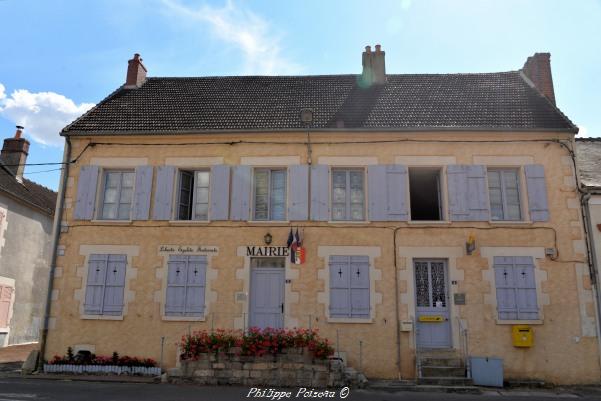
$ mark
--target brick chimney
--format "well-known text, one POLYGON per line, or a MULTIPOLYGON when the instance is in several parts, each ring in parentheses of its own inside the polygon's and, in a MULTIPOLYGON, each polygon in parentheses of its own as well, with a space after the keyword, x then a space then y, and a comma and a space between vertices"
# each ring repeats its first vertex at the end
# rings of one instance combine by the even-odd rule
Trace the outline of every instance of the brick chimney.
POLYGON ((529 57, 523 66, 522 71, 540 92, 550 100, 555 105, 555 99, 550 62, 550 53, 535 53, 534 55, 529 57))
POLYGON ((125 84, 125 88, 138 88, 145 82, 146 78, 147 70, 145 66, 144 66, 140 57, 140 54, 136 53, 133 58, 128 61, 128 66, 126 80, 125 84))
POLYGON ((27 140, 21 137, 23 128, 22 126, 16 126, 16 132, 13 138, 8 138, 4 140, 3 146, 0 154, 0 158, 7 168, 14 174, 18 181, 22 181, 26 161, 30 144, 27 140))
POLYGON ((361 81, 364 86, 370 86, 376 84, 386 84, 385 59, 385 52, 381 50, 381 47, 378 43, 375 47, 375 52, 372 52, 370 46, 366 46, 362 56, 362 63, 363 69, 361 81))

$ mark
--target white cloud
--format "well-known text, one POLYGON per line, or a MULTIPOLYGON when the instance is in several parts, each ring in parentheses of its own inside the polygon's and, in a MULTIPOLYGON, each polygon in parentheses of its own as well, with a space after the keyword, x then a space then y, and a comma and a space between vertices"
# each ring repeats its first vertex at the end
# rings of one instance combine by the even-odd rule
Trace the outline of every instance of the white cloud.
POLYGON ((90 103, 82 103, 78 105, 72 100, 62 95, 52 92, 37 92, 33 93, 25 89, 14 90, 10 96, 6 96, 4 86, 0 83, 0 116, 5 118, 17 125, 23 125, 25 129, 25 134, 38 143, 50 146, 62 146, 63 141, 59 134, 61 129, 95 105, 90 103))
POLYGON ((184 18, 207 25, 212 33, 223 42, 228 43, 242 52, 245 60, 245 74, 263 74, 267 75, 282 74, 292 74, 297 73, 301 70, 300 66, 283 57, 278 37, 272 33, 269 24, 259 16, 249 10, 239 7, 229 0, 223 8, 215 7, 205 4, 195 8, 183 5, 177 0, 161 0, 168 10, 179 18, 184 18))
POLYGON ((588 131, 587 127, 582 125, 576 124, 579 129, 577 136, 582 137, 588 137, 588 131))

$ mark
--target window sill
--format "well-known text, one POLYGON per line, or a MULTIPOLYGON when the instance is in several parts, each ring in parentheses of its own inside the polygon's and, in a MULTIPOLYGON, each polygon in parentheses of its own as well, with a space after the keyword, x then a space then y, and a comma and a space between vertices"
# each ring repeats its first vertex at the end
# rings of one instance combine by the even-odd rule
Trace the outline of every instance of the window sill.
POLYGON ((248 220, 247 223, 252 224, 263 224, 267 225, 278 224, 288 224, 291 222, 288 220, 248 220))
POLYGON ((445 220, 435 220, 429 221, 423 220, 410 220, 406 222, 410 225, 451 225, 452 223, 451 221, 445 220))
POLYGON ((356 224, 354 225, 363 224, 368 224, 371 222, 367 220, 330 220, 326 223, 331 224, 352 224, 350 225, 356 224))
POLYGON ((206 316, 199 317, 185 316, 168 316, 164 315, 161 317, 163 321, 175 321, 196 322, 205 322, 206 320, 206 316))
POLYGON ((334 318, 328 317, 327 320, 328 323, 349 323, 354 324, 352 323, 361 324, 369 324, 374 323, 374 319, 372 318, 334 318))
POLYGON ((543 319, 537 320, 504 320, 496 319, 496 324, 499 325, 543 325, 544 323, 543 319))
POLYGON ((128 225, 132 223, 134 221, 130 220, 109 220, 97 219, 93 219, 95 220, 91 220, 91 223, 99 224, 102 223, 122 225, 128 225))
POLYGON ((123 315, 118 315, 120 316, 114 315, 90 315, 84 314, 79 317, 83 320, 115 320, 115 321, 124 319, 123 315))
POLYGON ((513 225, 522 226, 531 225, 534 223, 531 221, 520 221, 500 220, 490 220, 489 223, 490 225, 509 226, 513 225))
POLYGON ((206 225, 211 223, 210 221, 206 220, 169 220, 169 224, 172 225, 206 225))

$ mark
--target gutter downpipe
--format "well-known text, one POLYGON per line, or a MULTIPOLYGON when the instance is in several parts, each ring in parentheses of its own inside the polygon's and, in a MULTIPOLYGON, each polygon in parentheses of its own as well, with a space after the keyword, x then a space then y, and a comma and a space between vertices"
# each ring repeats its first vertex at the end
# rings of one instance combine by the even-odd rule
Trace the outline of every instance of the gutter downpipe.
MULTIPOLYGON (((398 230, 403 227, 396 227, 393 231, 393 255, 394 259, 393 264, 394 269, 395 289, 395 307, 396 323, 396 346, 397 350, 396 354, 398 373, 398 381, 402 380, 401 346, 400 323, 400 299, 399 288, 398 265, 397 261, 398 257, 397 252, 397 243, 396 238, 398 230)), ((415 330, 415 327, 412 328, 415 330)))
POLYGON ((588 243, 589 271, 592 283, 592 287, 594 294, 593 298, 596 314, 596 322, 598 349, 600 366, 601 368, 601 312, 600 308, 601 302, 601 294, 599 290, 599 272, 596 252, 594 244, 592 240, 593 231, 591 223, 591 217, 589 203, 590 198, 594 195, 600 195, 596 193, 587 191, 586 193, 581 196, 581 204, 583 212, 586 242, 588 243))
POLYGON ((44 323, 40 341, 40 352, 37 364, 37 370, 43 369, 44 357, 48 335, 51 306, 51 299, 54 281, 54 278, 58 253, 58 247, 61 230, 61 225, 63 214, 66 185, 69 174, 70 161, 71 155, 71 144, 70 139, 67 135, 65 138, 65 146, 63 158, 63 164, 64 168, 61 173, 61 178, 57 200, 58 200, 55 212, 51 261, 44 316, 44 323))

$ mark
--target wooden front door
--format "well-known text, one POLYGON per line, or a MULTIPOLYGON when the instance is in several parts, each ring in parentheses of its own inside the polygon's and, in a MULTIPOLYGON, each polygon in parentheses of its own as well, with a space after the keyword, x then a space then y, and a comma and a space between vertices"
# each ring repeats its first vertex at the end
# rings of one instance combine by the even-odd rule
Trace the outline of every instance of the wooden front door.
POLYGON ((250 300, 249 327, 253 327, 264 328, 268 327, 275 328, 283 328, 284 324, 284 294, 285 272, 285 258, 251 258, 251 267, 250 300))

